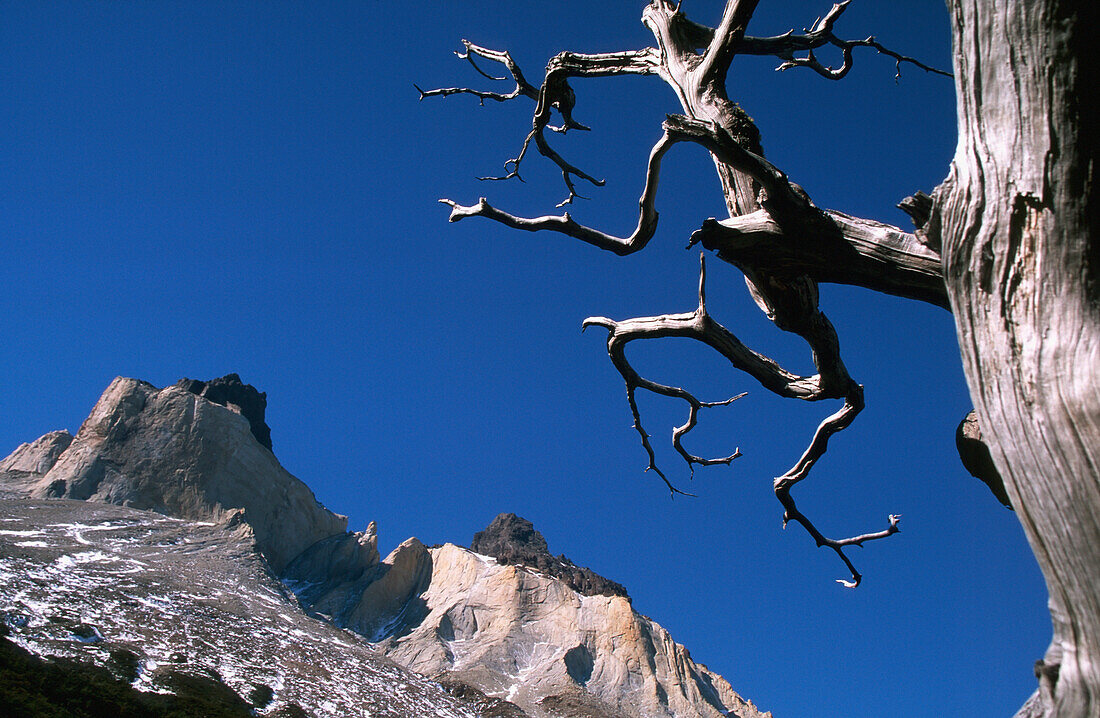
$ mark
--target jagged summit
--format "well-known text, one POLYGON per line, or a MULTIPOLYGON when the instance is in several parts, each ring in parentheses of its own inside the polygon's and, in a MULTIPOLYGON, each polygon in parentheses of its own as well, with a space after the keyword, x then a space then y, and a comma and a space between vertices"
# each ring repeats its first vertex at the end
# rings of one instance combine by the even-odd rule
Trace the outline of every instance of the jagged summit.
POLYGON ((629 597, 626 590, 621 584, 604 577, 585 567, 578 567, 564 555, 553 556, 543 535, 535 529, 531 522, 513 513, 501 513, 482 531, 475 533, 470 548, 477 553, 495 558, 501 563, 526 566, 562 580, 573 589, 586 596, 604 595, 629 597))
POLYGON ((177 382, 176 386, 239 413, 247 419, 252 433, 260 444, 269 450, 272 450, 271 432, 265 420, 267 401, 266 393, 260 392, 252 385, 243 383, 238 374, 232 373, 222 377, 208 381, 184 378, 177 382))
POLYGON ((346 531, 347 519, 320 506, 309 487, 285 470, 256 436, 254 420, 266 428, 262 418, 266 397, 233 375, 209 382, 184 381, 161 390, 146 382, 119 376, 111 383, 75 436, 56 431, 20 448, 0 464, 0 484, 35 498, 61 498, 98 501, 154 511, 178 518, 223 523, 242 510, 262 553, 278 575, 294 557, 320 540, 346 531))
MULTIPOLYGON (((658 624, 634 610, 623 586, 551 553, 544 537, 525 518, 503 513, 473 538, 473 550, 450 544, 429 548, 411 537, 381 559, 375 523, 358 533, 347 532, 347 519, 324 508, 305 484, 284 470, 269 448, 265 395, 232 375, 209 381, 186 380, 162 389, 141 381, 119 377, 111 383, 75 436, 60 430, 23 445, 0 463, 0 497, 22 497, 0 502, 6 527, 0 538, 0 604, 19 593, 4 593, 6 560, 12 573, 61 569, 84 581, 104 562, 112 567, 104 581, 139 581, 159 570, 180 580, 148 587, 150 607, 160 606, 165 590, 191 627, 170 639, 158 649, 136 644, 126 649, 169 658, 178 653, 172 642, 198 635, 212 596, 246 617, 261 613, 261 603, 284 614, 264 629, 287 646, 297 646, 293 625, 311 620, 350 631, 374 645, 374 652, 441 683, 456 697, 478 696, 476 710, 458 709, 460 715, 548 718, 767 718, 691 655, 658 624), (122 563, 123 547, 92 545, 82 531, 113 532, 120 517, 143 528, 158 521, 124 513, 143 508, 163 515, 175 538, 150 537, 137 563, 122 563), (201 543, 226 567, 245 562, 256 579, 232 588, 199 588, 200 577, 187 575, 201 536, 201 543), (50 526, 75 533, 68 544, 28 523, 55 510, 87 514, 87 519, 59 518, 50 526), (33 548, 64 553, 42 557, 50 569, 18 563, 24 550, 33 548), (75 499, 99 503, 98 507, 40 500, 20 518, 14 514, 35 499, 75 499), (107 516, 103 503, 122 513, 93 528, 93 515, 107 516)), ((119 602, 108 613, 119 636, 142 634, 127 627, 147 623, 130 603, 119 602)), ((338 681, 301 690, 301 695, 325 695, 338 681)), ((50 627, 51 616, 36 616, 23 626, 50 627)), ((46 603, 31 601, 21 608, 31 614, 46 603)), ((46 591, 57 606, 69 599, 46 591)), ((134 596, 129 583, 115 591, 134 596)), ((21 634, 30 646, 33 631, 21 634)))

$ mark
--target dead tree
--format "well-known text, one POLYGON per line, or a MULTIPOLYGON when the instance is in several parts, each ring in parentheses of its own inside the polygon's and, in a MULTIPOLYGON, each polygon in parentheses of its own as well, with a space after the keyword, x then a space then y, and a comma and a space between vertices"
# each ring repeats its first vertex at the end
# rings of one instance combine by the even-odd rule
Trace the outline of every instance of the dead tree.
POLYGON ((1055 635, 1046 655, 1036 666, 1040 687, 1021 713, 1052 716, 1100 716, 1100 289, 1100 246, 1093 234, 1100 219, 1092 194, 1097 157, 1095 134, 1088 133, 1084 100, 1100 78, 1100 59, 1087 30, 1096 26, 1097 4, 1060 0, 947 0, 953 21, 954 75, 959 103, 959 145, 947 177, 930 197, 919 193, 901 202, 914 221, 914 231, 817 207, 802 189, 765 158, 755 124, 727 94, 726 74, 737 55, 773 56, 781 69, 807 68, 832 81, 844 78, 862 47, 932 72, 940 72, 873 40, 845 40, 833 30, 851 0, 837 3, 805 32, 755 38, 745 31, 760 0, 726 0, 721 19, 713 28, 687 18, 679 0, 651 0, 641 15, 656 44, 645 49, 599 54, 561 53, 550 60, 541 84, 531 85, 509 53, 465 42, 460 56, 487 78, 515 82, 508 93, 461 87, 421 91, 421 98, 466 93, 493 102, 527 98, 535 103, 531 132, 501 179, 516 177, 531 148, 560 168, 567 194, 559 208, 578 197, 577 183, 602 184, 554 150, 546 133, 588 129, 573 118, 575 99, 570 79, 652 74, 672 86, 683 112, 668 116, 650 154, 636 229, 622 238, 578 223, 568 213, 532 218, 514 216, 482 199, 468 207, 448 199, 451 222, 481 216, 517 229, 559 232, 621 255, 641 250, 654 235, 658 218, 655 206, 662 157, 678 142, 694 142, 711 152, 730 217, 705 221, 689 240, 741 270, 753 300, 778 328, 799 335, 810 347, 817 374, 801 377, 751 349, 706 313, 704 265, 700 266, 699 305, 695 312, 618 320, 592 316, 583 325, 607 329, 609 355, 624 379, 635 426, 653 469, 676 492, 658 467, 634 397, 639 388, 687 403, 688 420, 673 432, 673 446, 690 467, 731 462, 737 455, 706 459, 689 453, 680 440, 695 426, 701 409, 734 401, 703 402, 684 389, 639 376, 625 356, 625 346, 633 340, 677 336, 702 341, 777 395, 809 401, 843 399, 843 408, 822 421, 799 460, 773 483, 785 520, 801 524, 819 545, 833 549, 851 572, 841 583, 854 588, 861 581, 844 548, 897 533, 897 515, 882 530, 842 539, 827 538, 799 509, 790 493, 824 453, 830 436, 848 426, 864 406, 862 388, 846 371, 835 330, 818 306, 818 283, 845 283, 931 303, 954 312, 966 374, 981 432, 1047 580, 1055 635), (819 58, 822 48, 839 53, 839 64, 830 67, 819 58), (508 73, 498 78, 483 69, 492 62, 508 73))

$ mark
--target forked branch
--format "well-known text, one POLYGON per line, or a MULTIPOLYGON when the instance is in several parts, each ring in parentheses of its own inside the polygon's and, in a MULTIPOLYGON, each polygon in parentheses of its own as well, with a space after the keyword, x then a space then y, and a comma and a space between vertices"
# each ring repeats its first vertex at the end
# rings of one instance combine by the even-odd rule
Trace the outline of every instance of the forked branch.
POLYGON ((810 444, 797 463, 787 472, 774 480, 774 492, 784 508, 783 528, 792 520, 801 524, 814 539, 818 547, 827 547, 833 549, 851 572, 851 580, 837 579, 838 583, 850 588, 858 587, 862 577, 843 550, 847 546, 862 546, 865 542, 884 538, 898 532, 899 515, 890 514, 888 527, 882 531, 864 534, 843 539, 830 539, 823 535, 805 515, 800 512, 790 492, 792 487, 807 476, 811 468, 826 451, 829 437, 849 426, 863 407, 863 392, 861 386, 853 385, 843 407, 836 413, 828 417, 819 425, 810 444))
POLYGON ((576 191, 575 178, 601 187, 604 183, 563 158, 546 140, 545 129, 565 134, 569 129, 584 130, 590 129, 575 120, 572 113, 577 99, 567 80, 572 77, 601 77, 632 74, 655 74, 660 67, 660 55, 655 49, 649 48, 637 51, 596 54, 587 54, 563 52, 550 60, 542 86, 536 88, 527 81, 518 65, 507 51, 490 50, 463 39, 464 52, 456 53, 459 58, 468 60, 478 73, 491 80, 504 81, 509 78, 490 75, 478 66, 473 57, 478 57, 503 64, 516 85, 512 91, 505 93, 479 90, 467 87, 456 87, 424 90, 417 86, 421 98, 465 94, 476 96, 483 105, 486 98, 501 102, 524 96, 537 101, 530 130, 517 156, 505 161, 505 174, 478 178, 484 180, 522 179, 519 173, 521 164, 533 142, 539 153, 558 166, 569 195, 558 206, 563 206, 582 196, 576 191), (562 118, 562 125, 550 125, 552 113, 555 109, 562 118))
POLYGON ((490 75, 482 69, 473 58, 478 57, 504 65, 516 86, 511 92, 504 93, 485 91, 464 87, 441 88, 429 90, 424 90, 414 84, 420 95, 420 99, 437 96, 445 97, 456 94, 468 94, 477 97, 482 105, 487 98, 501 103, 523 95, 537 101, 538 97, 538 88, 529 83, 508 51, 498 51, 482 47, 463 39, 464 51, 454 53, 459 58, 468 61, 480 75, 495 81, 505 81, 509 78, 490 75))
POLYGON ((790 181, 785 173, 761 156, 745 148, 718 124, 670 114, 664 123, 666 135, 675 140, 693 141, 705 147, 717 160, 751 177, 761 187, 761 210, 721 221, 709 220, 692 236, 689 246, 698 242, 735 266, 786 276, 806 275, 816 280, 848 284, 924 301, 948 308, 940 255, 924 239, 889 224, 817 208, 800 186, 790 181))
POLYGON ((704 342, 776 395, 810 401, 840 399, 844 406, 821 423, 799 461, 773 483, 784 512, 784 524, 796 520, 820 545, 833 549, 851 572, 843 585, 858 586, 861 578, 844 549, 897 533, 898 516, 890 516, 888 529, 841 539, 826 538, 798 508, 790 492, 824 454, 831 436, 849 426, 863 407, 862 387, 851 379, 842 361, 836 331, 818 307, 818 281, 857 285, 947 306, 937 239, 925 215, 914 216, 919 231, 913 234, 886 224, 817 208, 798 184, 764 158, 756 125, 727 95, 726 72, 737 55, 774 56, 782 61, 778 69, 807 67, 832 80, 844 77, 851 70, 855 47, 868 47, 904 63, 943 75, 949 74, 886 48, 871 37, 864 40, 842 40, 833 29, 851 1, 838 2, 801 35, 790 32, 774 37, 751 37, 745 33, 759 0, 726 0, 721 20, 714 29, 685 17, 679 0, 650 0, 641 17, 656 39, 657 48, 597 54, 561 53, 550 60, 541 86, 531 85, 508 52, 489 50, 464 41, 465 52, 457 54, 488 80, 516 83, 508 93, 454 87, 420 92, 422 97, 462 94, 503 102, 523 96, 536 101, 531 127, 517 156, 505 163, 505 174, 481 179, 521 179, 519 168, 533 146, 559 168, 569 193, 562 205, 578 197, 576 182, 602 183, 561 156, 549 143, 544 131, 588 130, 572 117, 576 100, 569 79, 655 74, 671 86, 683 109, 683 115, 668 115, 660 138, 650 152, 636 226, 628 236, 616 236, 578 223, 568 214, 523 218, 498 209, 483 198, 469 207, 445 198, 452 222, 477 215, 525 231, 554 231, 621 255, 641 250, 654 236, 658 218, 655 203, 662 157, 674 143, 689 141, 705 148, 713 156, 731 218, 706 221, 691 239, 743 271, 751 297, 778 328, 795 333, 808 343, 817 373, 807 377, 786 370, 770 358, 754 351, 706 313, 704 264, 700 266, 699 306, 694 312, 619 320, 591 316, 583 325, 607 328, 609 356, 626 383, 629 406, 651 469, 660 476, 673 494, 681 493, 659 468, 635 398, 640 389, 686 402, 688 419, 672 433, 673 446, 693 474, 696 465, 730 464, 741 452, 711 459, 695 455, 684 446, 685 437, 698 425, 700 410, 728 404, 740 397, 706 403, 682 388, 652 381, 638 374, 626 358, 625 347, 633 340, 677 336, 704 342), (815 53, 822 48, 838 48, 843 62, 835 68, 824 65, 815 53), (499 77, 485 71, 476 60, 499 63, 508 72, 499 77), (562 118, 559 126, 549 124, 554 110, 562 118))
POLYGON ((445 198, 438 200, 452 208, 449 221, 456 222, 467 217, 477 216, 489 218, 513 228, 534 231, 548 230, 562 233, 598 247, 622 255, 629 254, 644 248, 654 234, 658 219, 655 202, 659 181, 661 159, 670 147, 677 141, 666 132, 652 149, 648 160, 645 184, 639 203, 639 217, 634 231, 626 237, 618 237, 577 223, 568 213, 558 216, 546 216, 535 218, 518 217, 491 206, 483 196, 475 206, 464 206, 445 198))
POLYGON ((811 29, 802 34, 794 34, 793 30, 779 36, 762 38, 756 37, 744 37, 739 44, 738 53, 750 55, 768 55, 784 60, 775 70, 782 71, 797 67, 808 67, 827 79, 839 80, 846 76, 853 65, 853 48, 868 47, 894 59, 896 64, 896 79, 900 78, 902 62, 911 64, 927 72, 952 77, 951 73, 930 66, 912 57, 903 55, 884 46, 872 36, 862 40, 845 40, 836 36, 833 31, 834 24, 847 8, 852 0, 845 0, 834 4, 827 14, 816 21, 811 29), (814 51, 826 46, 832 46, 841 50, 842 62, 839 67, 829 67, 819 61, 814 51), (797 57, 796 53, 806 53, 797 57))
POLYGON ((821 423, 799 461, 787 472, 774 481, 774 490, 784 509, 784 527, 791 519, 801 524, 820 546, 830 547, 838 554, 851 573, 851 579, 839 580, 844 586, 856 587, 862 577, 844 552, 844 548, 897 533, 897 516, 890 516, 890 526, 886 530, 842 539, 829 539, 799 510, 791 494, 792 487, 807 477, 812 466, 825 454, 830 436, 848 427, 863 407, 863 388, 850 379, 840 359, 831 324, 815 309, 820 318, 802 321, 786 316, 787 307, 773 306, 773 318, 784 327, 797 332, 810 342, 819 375, 801 376, 784 369, 771 359, 751 350, 707 313, 705 299, 705 256, 700 254, 699 305, 693 312, 615 321, 605 317, 589 317, 582 327, 601 326, 608 330, 608 354, 624 380, 634 424, 649 460, 646 470, 657 473, 672 493, 684 493, 675 487, 658 466, 648 432, 644 429, 635 396, 638 389, 682 400, 689 405, 688 421, 673 431, 673 444, 693 474, 695 465, 729 464, 742 453, 738 450, 726 457, 706 459, 693 455, 682 447, 681 438, 696 426, 700 409, 730 404, 744 394, 719 402, 703 402, 683 388, 663 384, 641 377, 626 357, 625 350, 630 341, 674 336, 695 339, 712 347, 728 360, 733 367, 754 376, 764 387, 781 396, 813 401, 834 398, 844 398, 844 407, 821 423))

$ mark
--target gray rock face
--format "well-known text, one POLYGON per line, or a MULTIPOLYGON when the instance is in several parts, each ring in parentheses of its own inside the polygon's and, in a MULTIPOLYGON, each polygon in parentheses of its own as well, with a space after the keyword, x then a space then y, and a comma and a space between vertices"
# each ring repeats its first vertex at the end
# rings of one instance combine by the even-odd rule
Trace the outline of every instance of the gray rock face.
MULTIPOLYGON (((140 509, 195 522, 188 530, 220 535, 234 557, 260 564, 254 550, 312 616, 360 635, 402 666, 437 679, 485 715, 548 718, 764 718, 769 716, 735 693, 724 679, 701 666, 661 626, 634 611, 623 586, 550 553, 545 539, 526 519, 503 513, 473 539, 474 552, 451 544, 429 549, 412 537, 380 560, 376 524, 359 533, 346 532, 346 519, 323 508, 304 484, 284 470, 255 433, 263 412, 242 415, 244 405, 266 397, 232 376, 212 382, 185 381, 163 390, 133 379, 118 378, 109 386, 75 436, 56 431, 21 447, 0 463, 0 491, 38 498, 78 499, 140 509)), ((106 549, 82 553, 88 563, 114 562, 106 549)), ((156 543, 136 561, 150 561, 162 543, 156 543)), ((185 598, 202 603, 204 587, 185 598)), ((86 510, 98 516, 107 510, 100 505, 86 510)), ((189 547, 199 539, 177 539, 189 547)), ((89 545, 79 532, 73 540, 89 545)))
POLYGON ((61 454, 69 447, 73 439, 72 435, 65 429, 46 434, 33 442, 23 444, 0 463, 0 489, 23 495, 52 468, 61 454))
MULTIPOLYGON (((257 441, 246 417, 177 386, 159 390, 147 383, 120 377, 113 381, 69 444, 29 490, 32 497, 92 500, 150 510, 181 518, 219 523, 229 520, 232 511, 243 510, 261 551, 276 573, 281 573, 290 561, 316 542, 346 531, 346 520, 321 506, 307 486, 284 470, 272 454, 257 441)), ((60 437, 38 452, 42 467, 64 440, 60 437)), ((28 447, 25 461, 13 462, 25 467, 33 454, 28 447)), ((52 434, 31 445, 37 446, 52 434)))
POLYGON ((377 547, 376 524, 372 521, 365 532, 337 534, 322 540, 311 546, 292 560, 282 574, 283 580, 299 585, 299 593, 307 592, 316 597, 332 591, 343 585, 357 583, 367 577, 368 570, 380 564, 380 557, 377 547))
POLYGON ((289 565, 283 576, 283 580, 308 610, 326 617, 338 625, 375 641, 402 631, 404 627, 418 622, 426 613, 419 595, 428 588, 432 575, 431 555, 419 540, 412 538, 405 541, 380 563, 373 534, 369 528, 367 534, 348 534, 323 541, 305 552, 289 565), (332 555, 348 556, 352 544, 361 545, 365 543, 371 547, 345 560, 333 560, 332 555), (336 567, 331 573, 328 566, 336 567))

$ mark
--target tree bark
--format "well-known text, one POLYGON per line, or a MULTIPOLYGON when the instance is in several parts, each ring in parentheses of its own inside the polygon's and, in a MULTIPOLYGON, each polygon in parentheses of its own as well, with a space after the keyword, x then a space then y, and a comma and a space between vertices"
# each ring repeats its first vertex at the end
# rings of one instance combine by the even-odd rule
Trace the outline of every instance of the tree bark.
POLYGON ((1096 117, 1086 117, 1085 98, 1094 95, 1100 67, 1095 41, 1097 3, 1062 0, 1015 1, 951 0, 960 139, 948 178, 938 190, 930 232, 939 232, 946 281, 969 387, 983 434, 1047 582, 1054 638, 1035 670, 1041 686, 1025 710, 1029 716, 1100 716, 1100 318, 1098 212, 1092 189, 1097 162, 1096 117))

